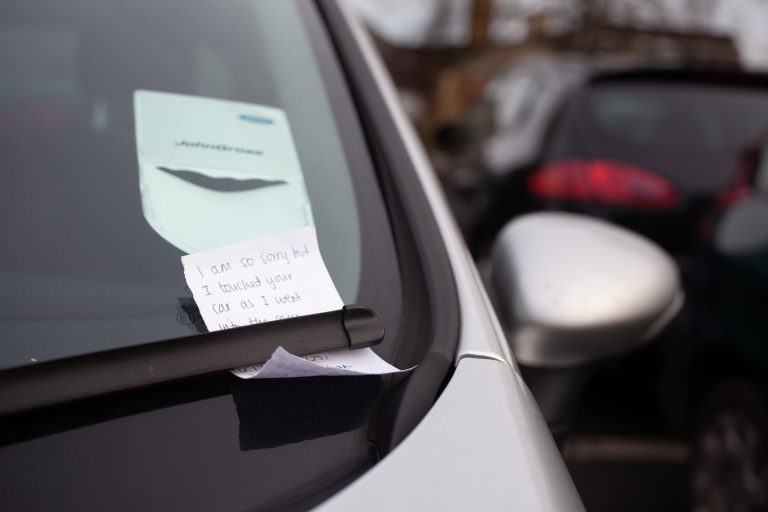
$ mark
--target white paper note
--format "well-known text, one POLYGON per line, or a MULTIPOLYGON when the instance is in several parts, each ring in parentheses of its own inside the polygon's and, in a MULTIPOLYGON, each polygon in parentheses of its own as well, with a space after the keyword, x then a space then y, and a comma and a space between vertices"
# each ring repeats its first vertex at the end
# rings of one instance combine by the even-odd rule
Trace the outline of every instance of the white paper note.
POLYGON ((303 356, 296 356, 279 347, 266 363, 232 370, 234 374, 243 378, 264 378, 326 376, 333 376, 383 374, 399 372, 399 370, 382 360, 370 349, 362 349, 350 351, 345 349, 303 356))
MULTIPOLYGON (((305 315, 340 310, 344 305, 322 260, 314 227, 305 227, 270 236, 184 256, 182 260, 186 280, 208 329, 214 331, 305 315)), ((381 359, 370 349, 341 350, 299 357, 291 355, 284 351, 277 351, 267 363, 234 370, 234 374, 244 378, 325 375, 383 374, 400 371, 381 359)))

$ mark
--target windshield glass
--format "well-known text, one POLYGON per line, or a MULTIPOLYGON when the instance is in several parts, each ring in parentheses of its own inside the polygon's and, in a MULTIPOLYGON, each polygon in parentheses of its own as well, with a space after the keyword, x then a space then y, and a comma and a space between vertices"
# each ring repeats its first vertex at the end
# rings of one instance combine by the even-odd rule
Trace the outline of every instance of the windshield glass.
MULTIPOLYGON (((313 11, 297 2, 238 0, 221 4, 204 0, 77 0, 70 2, 18 0, 6 3, 0 29, 0 147, 5 184, 1 191, 0 368, 98 350, 194 334, 204 329, 184 280, 180 258, 184 254, 304 225, 315 225, 323 258, 344 303, 364 302, 377 311, 389 332, 397 332, 400 286, 394 248, 370 162, 346 96, 338 94, 341 78, 325 68, 307 19, 313 11), (286 119, 288 132, 268 149, 290 155, 298 164, 285 171, 276 167, 265 174, 237 167, 261 141, 228 146, 219 141, 184 140, 179 143, 240 158, 231 172, 245 172, 247 178, 191 166, 146 165, 136 134, 150 141, 163 133, 162 123, 184 110, 205 114, 203 104, 217 112, 234 105, 252 106, 260 114, 240 117, 243 126, 286 119), (375 244, 366 243, 366 233, 376 233, 375 244)), ((229 136, 213 125, 208 131, 229 136)))

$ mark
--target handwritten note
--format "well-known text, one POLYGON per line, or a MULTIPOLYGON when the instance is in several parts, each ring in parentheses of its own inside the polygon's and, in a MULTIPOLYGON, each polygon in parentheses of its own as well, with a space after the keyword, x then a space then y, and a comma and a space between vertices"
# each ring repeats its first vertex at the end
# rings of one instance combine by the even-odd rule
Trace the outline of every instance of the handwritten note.
MULTIPOLYGON (((186 279, 208 329, 213 331, 341 309, 343 304, 320 255, 314 227, 305 227, 275 235, 184 256, 182 260, 186 279)), ((343 350, 297 357, 279 350, 264 364, 237 369, 232 372, 243 378, 354 374, 382 374, 400 371, 381 359, 371 349, 343 350)))
POLYGON ((188 255, 182 257, 185 276, 208 330, 219 330, 304 315, 341 309, 343 304, 323 263, 316 240, 314 227, 306 227, 267 237, 188 255))

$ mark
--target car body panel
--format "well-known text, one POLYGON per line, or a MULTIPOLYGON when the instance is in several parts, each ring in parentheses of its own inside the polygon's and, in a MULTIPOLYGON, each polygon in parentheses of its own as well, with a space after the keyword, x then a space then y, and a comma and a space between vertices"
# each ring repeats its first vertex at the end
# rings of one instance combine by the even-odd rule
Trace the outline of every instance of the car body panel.
POLYGON ((344 11, 346 20, 352 30, 374 76, 404 141, 420 182, 436 219, 445 244, 459 291, 461 336, 456 356, 457 361, 465 356, 484 357, 500 360, 514 367, 515 363, 476 269, 461 237, 460 232, 427 156, 416 135, 412 125, 403 110, 392 82, 370 40, 347 7, 344 11))
POLYGON ((509 366, 499 361, 466 357, 460 361, 450 382, 427 417, 399 447, 346 489, 322 505, 317 510, 351 511, 356 510, 527 510, 583 510, 580 500, 534 402, 518 374, 509 366))

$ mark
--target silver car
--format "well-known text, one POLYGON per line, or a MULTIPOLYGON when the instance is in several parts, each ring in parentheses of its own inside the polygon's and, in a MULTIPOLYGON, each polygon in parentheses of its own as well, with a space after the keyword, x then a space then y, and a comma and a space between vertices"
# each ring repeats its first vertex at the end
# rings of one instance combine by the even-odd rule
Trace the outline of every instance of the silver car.
MULTIPOLYGON (((0 289, 0 492, 5 510, 422 510, 579 510, 583 508, 549 429, 567 415, 572 393, 552 390, 596 361, 646 341, 680 304, 677 277, 667 258, 648 242, 609 225, 572 216, 533 216, 510 225, 497 242, 491 281, 502 327, 456 228, 429 165, 371 45, 344 5, 333 1, 83 0, 12 0, 4 4, 0 36, 0 148, 4 171, 0 289), (184 279, 179 258, 192 251, 297 225, 314 225, 325 265, 345 304, 364 304, 385 334, 375 353, 399 368, 414 368, 405 374, 241 380, 227 369, 259 362, 264 347, 312 342, 314 352, 350 335, 348 317, 330 312, 318 320, 295 318, 209 333, 184 279), (226 169, 166 162, 147 169, 137 144, 136 91, 259 105, 277 112, 290 122, 291 144, 278 147, 254 138, 253 149, 232 146, 224 129, 215 140, 179 140, 185 149, 259 155, 271 152, 296 152, 303 188, 266 168, 244 179, 226 169), (546 420, 521 376, 521 367, 542 371, 532 389, 545 406, 546 420)), ((158 120, 168 130, 188 130, 182 115, 158 120)), ((240 120, 270 125, 275 120, 249 115, 240 120)))

